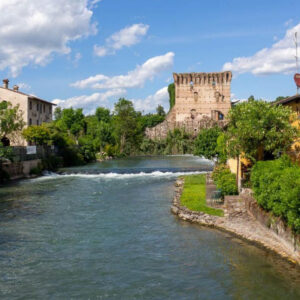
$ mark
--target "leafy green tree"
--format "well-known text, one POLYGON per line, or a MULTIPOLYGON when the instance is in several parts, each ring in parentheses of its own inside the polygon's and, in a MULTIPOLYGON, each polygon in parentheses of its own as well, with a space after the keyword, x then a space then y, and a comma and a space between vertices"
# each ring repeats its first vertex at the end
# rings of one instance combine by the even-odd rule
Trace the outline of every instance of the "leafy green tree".
POLYGON ((9 138, 13 140, 19 136, 22 130, 25 125, 25 123, 23 120, 23 115, 22 111, 19 110, 19 105, 17 105, 13 107, 11 103, 10 102, 2 101, 0 104, 0 140, 4 138, 9 138))
POLYGON ((195 155, 202 156, 208 159, 210 159, 217 158, 220 154, 217 147, 218 146, 217 141, 218 138, 222 132, 220 128, 216 126, 208 129, 202 129, 198 135, 195 141, 195 145, 194 152, 195 155))
POLYGON ((48 145, 52 144, 50 131, 46 124, 44 123, 41 125, 33 125, 29 126, 23 130, 22 134, 25 139, 29 142, 31 142, 35 144, 36 145, 48 145))
POLYGON ((169 97, 170 111, 172 108, 175 104, 175 85, 176 84, 173 83, 169 84, 168 89, 169 97))
POLYGON ((96 109, 95 116, 96 116, 98 121, 103 121, 101 122, 107 123, 109 122, 111 118, 110 114, 110 110, 103 107, 99 107, 96 109))
POLYGON ((158 116, 160 116, 164 117, 166 114, 163 107, 164 106, 158 105, 156 109, 156 112, 158 116))
POLYGON ((183 154, 187 153, 191 151, 191 145, 192 147, 191 139, 190 135, 183 130, 177 128, 173 130, 175 131, 169 131, 167 135, 165 153, 168 154, 183 154))
POLYGON ((85 120, 85 118, 83 114, 82 109, 75 109, 71 108, 65 109, 62 110, 59 118, 56 122, 56 126, 60 127, 61 129, 66 130, 74 136, 77 142, 79 135, 83 133, 86 127, 85 120))
POLYGON ((62 116, 62 111, 61 107, 56 107, 54 111, 54 119, 56 120, 60 120, 62 116))
POLYGON ((114 135, 119 146, 120 152, 121 153, 129 154, 134 148, 135 144, 139 144, 140 137, 138 136, 139 132, 137 125, 138 125, 137 118, 138 116, 135 110, 131 101, 121 98, 115 105, 114 109, 115 113, 114 118, 114 135), (126 145, 126 150, 125 148, 126 145))
POLYGON ((289 148, 297 134, 297 130, 290 124, 291 116, 291 111, 289 108, 281 106, 275 106, 261 100, 252 100, 239 104, 231 109, 227 117, 229 122, 227 127, 226 136, 228 155, 231 157, 237 157, 241 154, 252 161, 261 160, 277 156, 289 148))
POLYGON ((279 96, 275 99, 274 103, 275 102, 288 98, 289 96, 284 97, 286 96, 279 96))

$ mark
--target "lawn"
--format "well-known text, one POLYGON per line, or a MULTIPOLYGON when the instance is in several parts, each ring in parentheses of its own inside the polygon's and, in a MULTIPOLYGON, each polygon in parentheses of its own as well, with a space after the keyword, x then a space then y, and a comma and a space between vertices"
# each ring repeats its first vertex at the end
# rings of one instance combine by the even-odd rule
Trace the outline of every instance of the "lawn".
POLYGON ((183 191, 181 197, 181 204, 191 210, 196 211, 200 211, 212 215, 221 216, 225 215, 224 214, 223 210, 210 207, 206 205, 206 176, 202 174, 200 175, 193 175, 183 176, 184 180, 184 186, 183 191))

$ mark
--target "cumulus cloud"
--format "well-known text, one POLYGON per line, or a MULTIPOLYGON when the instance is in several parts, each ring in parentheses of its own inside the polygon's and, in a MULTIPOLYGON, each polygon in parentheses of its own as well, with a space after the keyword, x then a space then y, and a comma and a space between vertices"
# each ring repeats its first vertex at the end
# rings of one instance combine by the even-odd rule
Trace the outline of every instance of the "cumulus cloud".
POLYGON ((106 42, 104 46, 100 46, 96 45, 94 47, 94 51, 95 55, 100 56, 100 57, 108 55, 112 55, 116 53, 116 50, 119 50, 124 47, 129 47, 136 44, 140 42, 141 38, 145 35, 146 35, 149 28, 149 26, 144 24, 134 24, 134 25, 126 27, 110 36, 110 37, 106 39, 106 42))
POLYGON ((232 70, 234 73, 239 74, 249 72, 255 75, 263 75, 281 73, 290 73, 296 71, 295 66, 295 51, 294 36, 295 32, 298 32, 298 36, 300 36, 300 23, 292 28, 287 30, 284 38, 280 40, 275 43, 269 48, 265 48, 259 51, 252 56, 246 57, 240 57, 234 58, 232 62, 228 62, 223 65, 223 70, 232 70))
POLYGON ((109 100, 112 99, 116 101, 119 98, 126 95, 126 90, 122 89, 112 89, 114 90, 109 90, 103 93, 94 93, 91 95, 84 95, 73 97, 66 99, 55 99, 51 102, 63 108, 71 108, 69 107, 78 108, 83 108, 83 110, 85 114, 89 114, 94 113, 95 109, 99 106, 103 106, 111 108, 111 104, 110 104, 109 100))
POLYGON ((158 105, 162 105, 164 107, 165 111, 168 111, 169 107, 169 100, 168 87, 164 87, 156 92, 154 95, 149 96, 144 99, 133 99, 132 101, 134 104, 136 110, 140 111, 144 111, 145 113, 154 112, 155 112, 156 109, 158 105))
POLYGON ((100 74, 76 82, 71 84, 72 87, 81 88, 106 89, 127 88, 131 88, 142 87, 147 80, 151 80, 158 74, 163 71, 168 69, 173 66, 174 54, 173 52, 169 52, 164 55, 151 58, 142 65, 137 66, 134 70, 130 71, 125 75, 121 75, 110 77, 100 74))
POLYGON ((69 42, 91 34, 96 33, 96 24, 92 22, 91 18, 93 13, 90 7, 100 1, 75 0, 10 0, 10 1, 0 1, 0 41, 1 45, 0 52, 0 70, 9 69, 13 76, 17 76, 20 72, 22 68, 30 64, 39 65, 44 65, 48 63, 53 53, 66 54, 70 53, 69 42))

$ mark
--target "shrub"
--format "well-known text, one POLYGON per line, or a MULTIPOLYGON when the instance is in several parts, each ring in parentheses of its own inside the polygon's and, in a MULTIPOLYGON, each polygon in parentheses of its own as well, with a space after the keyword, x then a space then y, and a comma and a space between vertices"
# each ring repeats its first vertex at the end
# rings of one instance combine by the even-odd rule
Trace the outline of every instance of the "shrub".
POLYGON ((287 156, 284 156, 279 159, 271 161, 261 161, 256 163, 252 169, 251 176, 251 181, 255 199, 261 207, 286 221, 288 225, 292 227, 296 232, 300 232, 300 167, 293 164, 287 156))
POLYGON ((238 190, 236 182, 236 178, 234 174, 231 173, 229 168, 224 164, 219 164, 221 165, 216 166, 213 172, 212 177, 218 189, 220 189, 222 197, 226 195, 234 195, 238 194, 238 190))

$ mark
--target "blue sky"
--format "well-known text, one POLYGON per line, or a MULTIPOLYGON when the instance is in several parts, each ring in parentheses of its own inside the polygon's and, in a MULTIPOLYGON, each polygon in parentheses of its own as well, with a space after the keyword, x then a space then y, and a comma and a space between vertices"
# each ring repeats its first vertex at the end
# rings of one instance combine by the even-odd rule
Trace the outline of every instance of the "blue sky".
POLYGON ((125 97, 134 101, 136 108, 146 112, 153 111, 158 104, 163 104, 168 111, 167 85, 172 81, 172 72, 213 72, 231 69, 234 75, 232 82, 233 99, 243 99, 252 94, 257 97, 272 100, 278 96, 295 94, 296 90, 293 80, 294 62, 293 33, 297 30, 300 42, 300 2, 292 0, 278 1, 245 1, 229 0, 225 1, 179 0, 12 0, 0 4, 0 36, 0 72, 2 78, 9 78, 12 85, 19 84, 22 90, 50 101, 54 101, 63 107, 83 107, 86 113, 91 113, 98 106, 112 107, 119 97, 125 97))

